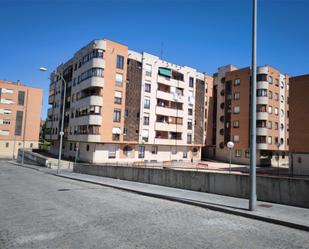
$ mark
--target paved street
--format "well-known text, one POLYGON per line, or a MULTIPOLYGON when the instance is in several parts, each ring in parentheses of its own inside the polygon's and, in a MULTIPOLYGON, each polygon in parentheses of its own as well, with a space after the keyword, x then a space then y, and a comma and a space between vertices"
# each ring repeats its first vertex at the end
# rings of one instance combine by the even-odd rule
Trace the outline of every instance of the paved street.
POLYGON ((283 248, 308 248, 309 242, 309 233, 268 223, 226 214, 188 205, 139 195, 96 185, 61 178, 31 169, 15 166, 0 160, 0 248, 65 248, 161 248, 283 248))

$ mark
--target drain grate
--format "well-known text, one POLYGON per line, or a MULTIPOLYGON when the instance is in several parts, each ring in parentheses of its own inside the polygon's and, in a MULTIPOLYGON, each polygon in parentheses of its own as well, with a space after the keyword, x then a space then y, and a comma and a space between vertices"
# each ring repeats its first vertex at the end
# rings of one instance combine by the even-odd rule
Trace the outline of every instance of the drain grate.
POLYGON ((267 208, 274 207, 272 205, 266 204, 261 204, 257 206, 267 208))
POLYGON ((69 191, 71 189, 58 189, 58 191, 69 191))

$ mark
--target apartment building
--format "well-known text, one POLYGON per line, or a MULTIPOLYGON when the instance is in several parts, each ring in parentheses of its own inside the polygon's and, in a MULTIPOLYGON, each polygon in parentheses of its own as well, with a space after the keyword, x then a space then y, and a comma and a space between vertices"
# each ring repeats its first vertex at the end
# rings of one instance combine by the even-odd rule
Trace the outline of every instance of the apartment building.
POLYGON ((303 76, 291 77, 290 80, 290 100, 289 98, 290 113, 290 168, 292 171, 291 173, 298 175, 309 175, 309 117, 308 113, 309 101, 308 95, 309 89, 309 75, 301 75, 303 76))
MULTIPOLYGON (((106 39, 93 41, 78 51, 69 61, 59 66, 56 70, 67 80, 64 127, 64 139, 63 152, 66 157, 75 157, 74 147, 79 147, 78 160, 96 163, 118 161, 129 162, 142 161, 155 162, 188 160, 199 160, 201 155, 201 148, 205 142, 207 118, 206 110, 209 96, 208 86, 212 84, 212 78, 189 67, 176 65, 162 60, 158 57, 145 52, 141 53, 129 50, 127 46, 106 39)), ((62 105, 64 90, 60 77, 53 73, 51 77, 49 103, 53 106, 48 111, 47 127, 51 133, 46 137, 52 141, 51 152, 57 154, 58 152, 62 105)))
MULTIPOLYGON (((214 120, 212 130, 213 130, 212 145, 208 147, 208 154, 215 158, 223 161, 227 161, 229 157, 229 152, 227 146, 227 141, 233 141, 235 145, 233 149, 232 157, 232 161, 236 163, 249 164, 250 124, 250 94, 251 70, 249 67, 240 69, 229 64, 228 66, 220 67, 214 76, 213 97, 213 116, 214 120)), ((269 66, 257 67, 257 114, 256 129, 257 135, 256 139, 257 143, 257 165, 270 165, 287 164, 288 160, 287 153, 289 149, 288 116, 289 114, 288 99, 289 77, 281 73, 275 68, 269 66)))
POLYGON ((12 158, 17 156, 18 149, 23 147, 23 141, 25 148, 38 148, 40 127, 40 120, 42 104, 42 89, 30 87, 20 84, 20 82, 11 82, 3 80, 0 80, 0 158, 12 158))

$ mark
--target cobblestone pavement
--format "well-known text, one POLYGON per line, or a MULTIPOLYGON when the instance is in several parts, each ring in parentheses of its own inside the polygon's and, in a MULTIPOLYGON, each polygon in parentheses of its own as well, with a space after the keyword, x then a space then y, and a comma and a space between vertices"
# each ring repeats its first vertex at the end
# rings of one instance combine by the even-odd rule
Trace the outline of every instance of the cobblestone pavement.
POLYGON ((309 233, 285 227, 213 211, 179 203, 148 197, 114 189, 65 179, 41 172, 8 164, 4 161, 0 161, 0 249, 17 248, 53 248, 73 249, 82 248, 167 248, 248 248, 252 249, 259 248, 308 248, 309 242, 309 233))

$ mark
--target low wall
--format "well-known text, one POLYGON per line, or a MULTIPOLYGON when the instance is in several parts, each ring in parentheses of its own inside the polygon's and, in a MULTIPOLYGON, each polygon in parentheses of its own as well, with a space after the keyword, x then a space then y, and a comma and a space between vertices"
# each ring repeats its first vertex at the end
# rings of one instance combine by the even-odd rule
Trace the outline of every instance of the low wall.
MULTIPOLYGON (((33 152, 28 150, 25 150, 24 153, 24 162, 30 164, 38 165, 41 166, 48 166, 48 158, 33 152)), ((18 150, 18 154, 17 161, 20 162, 21 162, 22 156, 22 149, 20 149, 18 150)))
MULTIPOLYGON (((249 188, 249 177, 246 175, 241 175, 222 173, 187 171, 181 171, 165 169, 138 168, 130 167, 104 166, 94 165, 76 164, 74 167, 74 172, 107 177, 119 179, 172 187, 217 194, 243 198, 248 198, 249 188)), ((280 178, 264 176, 257 176, 257 196, 258 200, 296 206, 309 208, 309 179, 280 178)))

